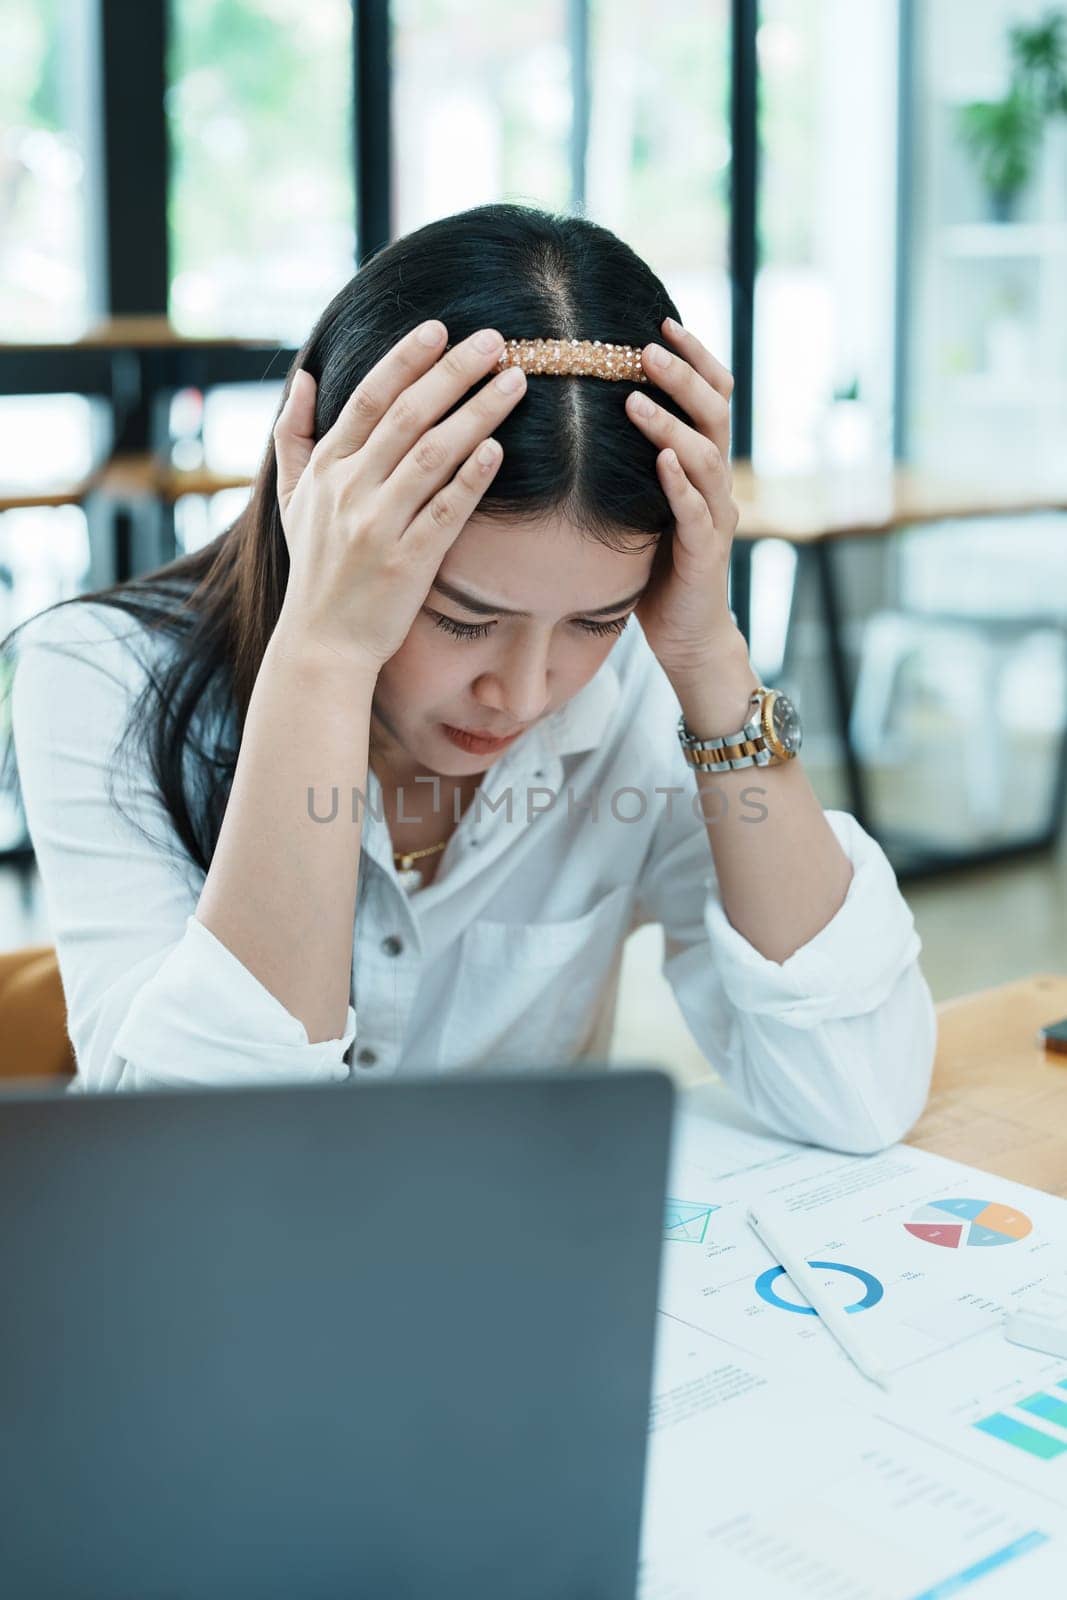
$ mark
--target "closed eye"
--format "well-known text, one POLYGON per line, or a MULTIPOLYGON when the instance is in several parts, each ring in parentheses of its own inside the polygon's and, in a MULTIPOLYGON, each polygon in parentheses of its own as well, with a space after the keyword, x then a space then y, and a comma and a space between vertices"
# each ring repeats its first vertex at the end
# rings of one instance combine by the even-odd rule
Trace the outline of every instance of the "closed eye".
MULTIPOLYGON (((435 625, 456 637, 466 639, 483 638, 489 633, 496 623, 472 624, 463 623, 439 613, 430 611, 429 615, 433 618, 435 625)), ((624 630, 632 612, 628 612, 621 617, 605 621, 595 621, 591 619, 576 619, 573 625, 593 635, 620 634, 624 630)))

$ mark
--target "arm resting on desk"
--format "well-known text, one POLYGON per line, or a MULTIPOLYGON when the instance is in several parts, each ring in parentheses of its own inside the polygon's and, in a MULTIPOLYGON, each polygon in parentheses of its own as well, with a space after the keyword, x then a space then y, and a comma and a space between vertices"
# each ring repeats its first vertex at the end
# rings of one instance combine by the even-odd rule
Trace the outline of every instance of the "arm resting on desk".
POLYGON ((825 812, 854 869, 844 903, 821 931, 780 964, 763 956, 729 923, 719 897, 705 826, 684 806, 680 815, 659 827, 639 891, 647 913, 665 927, 664 971, 696 1041, 710 1063, 754 1113, 779 1134, 853 1153, 872 1153, 900 1139, 921 1114, 928 1091, 936 1043, 936 1012, 918 961, 921 943, 884 851, 847 812, 825 812))

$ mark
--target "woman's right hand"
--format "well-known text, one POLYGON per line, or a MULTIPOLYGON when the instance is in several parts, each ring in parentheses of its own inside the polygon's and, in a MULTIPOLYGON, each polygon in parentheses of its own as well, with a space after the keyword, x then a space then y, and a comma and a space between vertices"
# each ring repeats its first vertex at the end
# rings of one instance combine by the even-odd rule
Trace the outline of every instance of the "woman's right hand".
POLYGON ((496 471, 503 452, 491 434, 525 391, 526 379, 520 368, 506 368, 501 376, 517 372, 522 382, 509 394, 494 380, 442 423, 432 426, 473 383, 495 368, 505 341, 495 330, 483 330, 441 355, 448 333, 437 321, 438 341, 427 347, 413 329, 371 369, 349 397, 331 430, 314 443, 316 382, 304 368, 297 371, 274 429, 280 511, 291 564, 279 625, 289 637, 311 642, 376 672, 402 646, 445 555, 474 511, 496 471), (493 454, 487 465, 478 460, 487 441, 493 454), (478 346, 487 331, 493 339, 489 349, 478 346))

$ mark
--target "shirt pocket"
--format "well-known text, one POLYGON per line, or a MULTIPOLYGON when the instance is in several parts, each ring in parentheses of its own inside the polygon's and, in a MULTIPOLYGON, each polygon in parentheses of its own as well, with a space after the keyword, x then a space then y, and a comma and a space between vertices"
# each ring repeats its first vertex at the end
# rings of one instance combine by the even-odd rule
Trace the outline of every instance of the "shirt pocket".
POLYGON ((580 917, 560 922, 510 923, 478 918, 461 938, 455 987, 441 1035, 439 1063, 443 1069, 501 1065, 541 1068, 572 1060, 578 1055, 596 1020, 602 995, 632 920, 634 887, 625 883, 608 892, 580 917))

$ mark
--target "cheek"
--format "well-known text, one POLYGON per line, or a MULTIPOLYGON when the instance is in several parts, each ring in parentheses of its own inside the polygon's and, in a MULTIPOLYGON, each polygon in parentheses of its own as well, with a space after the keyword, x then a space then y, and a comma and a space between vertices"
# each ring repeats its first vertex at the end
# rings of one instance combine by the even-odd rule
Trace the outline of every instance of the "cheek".
POLYGON ((621 633, 615 633, 599 636, 592 636, 583 640, 576 652, 587 665, 594 672, 609 655, 622 638, 637 627, 636 621, 632 616, 621 633))
POLYGON ((386 664, 379 678, 379 685, 386 686, 393 704, 410 712, 420 707, 439 705, 454 697, 456 689, 465 687, 473 674, 476 645, 464 648, 461 642, 451 640, 431 624, 419 618, 402 646, 386 664))
POLYGON ((557 704, 568 700, 578 693, 597 672, 618 640, 618 635, 588 636, 580 634, 565 645, 561 645, 552 664, 552 683, 553 699, 557 704))

